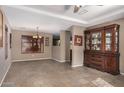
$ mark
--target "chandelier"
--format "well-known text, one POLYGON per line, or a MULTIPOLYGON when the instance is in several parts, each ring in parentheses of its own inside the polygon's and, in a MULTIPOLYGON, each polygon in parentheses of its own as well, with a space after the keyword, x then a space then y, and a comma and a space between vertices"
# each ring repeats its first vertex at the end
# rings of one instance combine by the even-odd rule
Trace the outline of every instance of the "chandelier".
POLYGON ((40 27, 35 28, 37 29, 37 31, 36 35, 33 35, 34 40, 35 39, 39 39, 43 37, 41 36, 40 36, 38 32, 39 28, 40 27))

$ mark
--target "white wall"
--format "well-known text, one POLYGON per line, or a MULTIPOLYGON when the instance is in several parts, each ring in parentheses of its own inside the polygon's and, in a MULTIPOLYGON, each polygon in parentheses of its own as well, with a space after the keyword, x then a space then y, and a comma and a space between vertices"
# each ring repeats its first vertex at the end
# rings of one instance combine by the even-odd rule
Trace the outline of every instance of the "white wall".
POLYGON ((66 41, 65 43, 66 39, 66 32, 65 31, 61 31, 60 34, 60 46, 53 46, 52 51, 53 52, 52 55, 53 58, 51 59, 53 59, 60 62, 66 62, 66 41))
POLYGON ((8 20, 7 20, 5 15, 3 11, 3 47, 0 47, 0 85, 1 85, 6 74, 6 73, 8 70, 11 64, 11 52, 10 45, 9 40, 10 42, 9 37, 9 33, 11 33, 10 24, 9 26, 8 20), (8 59, 5 59, 5 23, 8 27, 8 59))
POLYGON ((70 60, 70 51, 71 47, 70 43, 71 31, 64 31, 66 32, 65 39, 65 49, 66 47, 65 51, 66 53, 65 54, 66 58, 65 58, 68 63, 70 60))
POLYGON ((65 44, 66 39, 65 41, 66 37, 65 39, 66 35, 66 32, 65 31, 61 31, 60 34, 60 46, 61 50, 60 48, 61 53, 60 51, 61 55, 61 61, 64 62, 66 61, 66 48, 65 46, 66 42, 65 44))
POLYGON ((52 59, 57 61, 60 62, 61 62, 61 47, 59 46, 53 46, 52 49, 52 59))
MULTIPOLYGON (((37 33, 35 32, 25 31, 23 31, 19 30, 21 31, 13 30, 12 31, 12 61, 16 62, 15 61, 31 60, 46 59, 51 59, 52 55, 52 34, 43 33, 39 33, 40 35, 44 37, 45 39, 45 37, 49 37, 49 46, 45 46, 44 44, 44 53, 38 53, 24 54, 21 53, 21 35, 33 35, 37 33)), ((44 38, 44 42, 45 42, 45 40, 44 38)))
POLYGON ((84 54, 83 50, 84 52, 84 35, 83 35, 85 28, 80 26, 72 26, 72 31, 71 29, 72 33, 72 67, 81 66, 83 66, 84 54), (74 35, 79 35, 83 36, 83 42, 82 46, 75 46, 74 43, 74 35))

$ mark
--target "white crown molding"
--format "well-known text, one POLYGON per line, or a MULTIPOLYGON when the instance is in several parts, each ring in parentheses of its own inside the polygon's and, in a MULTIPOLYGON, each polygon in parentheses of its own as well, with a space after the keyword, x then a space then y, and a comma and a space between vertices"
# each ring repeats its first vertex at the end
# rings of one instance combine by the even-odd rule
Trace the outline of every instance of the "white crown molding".
MULTIPOLYGON (((8 7, 18 9, 26 11, 35 13, 44 15, 49 16, 56 18, 57 18, 69 21, 78 23, 85 27, 93 26, 96 25, 107 22, 116 20, 122 18, 124 18, 124 9, 122 8, 116 11, 102 15, 103 16, 96 17, 89 21, 86 21, 82 20, 67 16, 63 15, 50 12, 43 10, 41 10, 33 8, 26 6, 20 6, 22 5, 18 6, 20 5, 13 6, 15 5, 8 5, 10 6, 5 6, 8 7)), ((18 27, 18 30, 19 29, 23 30, 27 30, 25 29, 23 29, 18 27)), ((10 26, 14 29, 17 29, 17 28, 13 27, 15 26, 10 26)), ((52 30, 51 32, 53 32, 52 30)))
POLYGON ((12 26, 12 28, 10 29, 15 30, 28 31, 36 31, 36 29, 23 27, 18 27, 12 26))
POLYGON ((73 18, 69 16, 65 16, 63 15, 57 14, 50 12, 49 12, 42 10, 35 9, 30 7, 23 6, 19 6, 15 5, 17 6, 10 5, 5 7, 10 7, 23 10, 26 11, 32 12, 45 15, 57 18, 66 20, 75 22, 83 24, 87 24, 87 22, 79 19, 73 18))
POLYGON ((89 21, 87 26, 91 26, 102 23, 111 21, 116 20, 122 18, 124 18, 124 9, 120 9, 120 10, 110 13, 100 17, 98 17, 90 21, 89 21))
POLYGON ((119 14, 124 13, 124 9, 120 9, 120 10, 110 13, 100 17, 98 17, 95 19, 94 19, 89 22, 90 23, 97 21, 102 20, 109 17, 114 16, 119 14))
MULTIPOLYGON (((35 32, 36 30, 37 29, 29 28, 24 27, 26 28, 22 27, 11 27, 11 30, 14 31, 22 31, 35 32)), ((46 34, 54 34, 51 32, 46 32, 45 30, 39 29, 39 33, 46 34)))

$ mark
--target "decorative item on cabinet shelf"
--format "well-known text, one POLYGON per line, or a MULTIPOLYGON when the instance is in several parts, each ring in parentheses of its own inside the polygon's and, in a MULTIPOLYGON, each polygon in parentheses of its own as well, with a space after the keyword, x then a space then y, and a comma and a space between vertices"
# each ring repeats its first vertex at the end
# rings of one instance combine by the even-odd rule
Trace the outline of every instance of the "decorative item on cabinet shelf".
POLYGON ((83 38, 83 36, 81 35, 75 35, 74 38, 74 45, 77 46, 82 46, 83 38))

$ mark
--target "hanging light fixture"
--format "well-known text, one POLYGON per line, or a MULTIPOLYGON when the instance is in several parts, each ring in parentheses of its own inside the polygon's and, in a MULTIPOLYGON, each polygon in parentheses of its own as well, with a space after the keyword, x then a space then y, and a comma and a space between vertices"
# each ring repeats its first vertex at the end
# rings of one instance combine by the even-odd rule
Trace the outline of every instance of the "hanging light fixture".
POLYGON ((37 29, 37 34, 35 35, 33 35, 34 40, 35 39, 39 39, 43 37, 38 34, 39 27, 35 28, 37 29))

